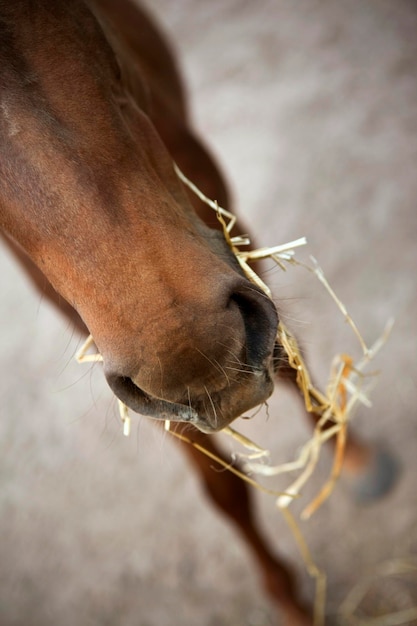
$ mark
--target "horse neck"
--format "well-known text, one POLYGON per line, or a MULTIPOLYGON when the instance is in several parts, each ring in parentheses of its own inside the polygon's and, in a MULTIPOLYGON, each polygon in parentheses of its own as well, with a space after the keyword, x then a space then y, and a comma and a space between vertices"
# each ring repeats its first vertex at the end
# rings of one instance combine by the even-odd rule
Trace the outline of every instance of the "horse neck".
POLYGON ((105 267, 109 257, 108 250, 117 235, 120 258, 127 256, 133 236, 146 223, 170 222, 181 228, 190 211, 174 175, 171 162, 147 117, 132 100, 124 88, 116 59, 97 21, 83 3, 73 0, 37 3, 16 0, 12 7, 0 5, 0 13, 3 43, 0 52, 0 130, 2 153, 0 164, 0 227, 24 249, 56 287, 60 288, 60 276, 66 275, 65 288, 70 290, 68 277, 73 267, 86 270, 82 274, 89 277, 92 264, 105 267), (124 256, 121 241, 126 242, 124 256), (94 254, 90 254, 93 239, 94 254))

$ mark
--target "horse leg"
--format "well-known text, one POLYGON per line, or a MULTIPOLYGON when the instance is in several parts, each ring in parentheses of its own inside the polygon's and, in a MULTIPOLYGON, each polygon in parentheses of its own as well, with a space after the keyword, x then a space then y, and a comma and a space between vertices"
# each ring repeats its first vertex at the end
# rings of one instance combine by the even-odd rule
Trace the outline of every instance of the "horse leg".
POLYGON ((189 441, 182 444, 182 449, 201 478, 203 488, 213 503, 234 524, 252 553, 263 581, 263 587, 272 600, 283 613, 286 626, 312 626, 313 622, 310 612, 298 596, 294 574, 286 564, 275 556, 258 527, 254 516, 250 493, 247 485, 241 478, 226 470, 199 450, 194 444, 225 460, 222 454, 215 443, 214 438, 189 427, 178 425, 175 430, 189 441))

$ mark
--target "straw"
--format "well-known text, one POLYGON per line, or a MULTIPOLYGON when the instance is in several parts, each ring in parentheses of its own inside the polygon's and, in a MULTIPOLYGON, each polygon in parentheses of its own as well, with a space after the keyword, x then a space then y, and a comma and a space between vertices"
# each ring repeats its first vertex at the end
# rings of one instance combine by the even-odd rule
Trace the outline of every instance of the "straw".
MULTIPOLYGON (((388 322, 382 334, 372 346, 368 347, 351 316, 328 282, 321 267, 313 256, 311 266, 295 259, 295 249, 307 244, 306 237, 301 237, 285 244, 244 251, 240 247, 250 245, 248 236, 232 237, 231 233, 236 223, 236 217, 205 196, 174 164, 174 169, 179 179, 195 193, 198 197, 215 211, 227 242, 248 279, 262 289, 271 298, 271 290, 254 271, 248 263, 271 258, 281 269, 286 270, 288 265, 302 267, 311 273, 319 280, 335 303, 358 340, 362 356, 356 363, 350 355, 340 354, 333 359, 325 392, 315 388, 296 340, 281 321, 278 327, 277 340, 283 347, 287 355, 289 364, 296 372, 296 381, 304 400, 306 410, 314 414, 318 419, 310 440, 306 442, 295 460, 277 465, 269 465, 270 451, 252 441, 229 426, 221 432, 232 438, 248 452, 233 452, 230 464, 218 457, 193 440, 192 435, 186 436, 171 429, 169 420, 165 422, 165 428, 171 435, 194 447, 220 465, 257 489, 275 498, 277 507, 281 510, 298 546, 307 570, 316 582, 316 595, 314 613, 314 625, 321 626, 324 622, 326 576, 315 563, 294 517, 288 509, 293 500, 300 497, 302 490, 314 472, 324 444, 334 437, 336 442, 333 462, 329 477, 312 501, 305 507, 301 515, 303 519, 309 518, 332 493, 341 471, 348 433, 348 423, 358 404, 370 406, 368 395, 370 386, 364 383, 376 374, 365 374, 364 370, 388 339, 393 323, 392 319, 388 322), (283 492, 267 488, 247 473, 268 477, 300 471, 300 473, 283 492), (246 459, 245 472, 240 471, 232 464, 238 456, 246 459)), ((101 354, 89 352, 95 342, 91 334, 77 353, 76 358, 79 363, 103 361, 101 354)), ((124 436, 130 435, 130 419, 127 406, 118 401, 124 436)))

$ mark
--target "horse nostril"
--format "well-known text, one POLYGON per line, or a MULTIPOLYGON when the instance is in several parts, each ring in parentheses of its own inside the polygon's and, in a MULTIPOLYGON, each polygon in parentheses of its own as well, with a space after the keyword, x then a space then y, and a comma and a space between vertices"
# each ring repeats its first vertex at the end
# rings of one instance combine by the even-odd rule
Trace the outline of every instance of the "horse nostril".
POLYGON ((278 323, 278 317, 277 312, 273 303, 260 289, 255 286, 241 288, 242 289, 232 294, 230 300, 237 305, 243 319, 245 329, 246 339, 247 364, 257 368, 262 366, 266 358, 270 356, 274 349, 278 323))

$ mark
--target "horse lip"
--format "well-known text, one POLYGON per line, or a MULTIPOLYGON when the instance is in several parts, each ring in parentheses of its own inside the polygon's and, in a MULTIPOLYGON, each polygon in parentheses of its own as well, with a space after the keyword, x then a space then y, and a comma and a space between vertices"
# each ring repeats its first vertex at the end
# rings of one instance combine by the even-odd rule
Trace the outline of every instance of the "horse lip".
POLYGON ((186 422, 195 424, 201 421, 198 414, 192 407, 156 398, 151 396, 141 389, 133 382, 131 378, 112 374, 106 374, 107 381, 114 394, 130 409, 139 414, 163 420, 168 420, 186 422))
MULTIPOLYGON (((222 418, 218 421, 216 417, 210 415, 205 412, 201 413, 190 405, 165 400, 152 396, 136 385, 131 378, 106 372, 106 379, 114 394, 131 410, 142 415, 160 420, 188 423, 196 427, 201 431, 207 433, 213 433, 220 430, 248 409, 243 407, 238 413, 229 418, 222 418)), ((256 380, 264 379, 264 389, 268 398, 273 389, 271 360, 268 367, 252 369, 252 375, 256 380)), ((261 392, 261 386, 256 385, 254 390, 254 403, 249 407, 250 409, 266 400, 265 393, 261 392)))
POLYGON ((212 423, 209 416, 203 417, 194 409, 191 406, 159 399, 148 394, 141 389, 129 378, 117 376, 113 378, 111 375, 106 377, 112 390, 119 399, 130 409, 136 413, 159 420, 165 420, 192 424, 201 431, 207 433, 212 433, 219 429, 212 423))

